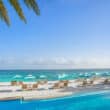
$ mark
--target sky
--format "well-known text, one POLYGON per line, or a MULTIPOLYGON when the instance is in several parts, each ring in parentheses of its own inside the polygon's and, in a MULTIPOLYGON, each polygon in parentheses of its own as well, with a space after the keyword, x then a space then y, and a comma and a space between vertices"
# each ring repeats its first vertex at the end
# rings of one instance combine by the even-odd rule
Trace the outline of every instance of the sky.
POLYGON ((11 20, 11 26, 9 27, 2 21, 0 19, 0 69, 62 69, 85 68, 109 68, 110 66, 110 9, 110 0, 37 0, 40 9, 41 15, 37 17, 32 10, 29 10, 23 5, 22 0, 20 0, 21 5, 24 9, 24 12, 27 19, 27 24, 23 23, 16 14, 16 13, 6 0, 4 0, 5 4, 8 10, 9 15, 11 20))

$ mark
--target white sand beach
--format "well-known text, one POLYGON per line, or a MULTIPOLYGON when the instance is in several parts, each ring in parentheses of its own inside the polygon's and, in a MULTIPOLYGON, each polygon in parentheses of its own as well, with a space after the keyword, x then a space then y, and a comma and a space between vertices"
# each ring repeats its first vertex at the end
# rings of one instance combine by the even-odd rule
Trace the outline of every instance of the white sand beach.
MULTIPOLYGON (((1 82, 0 85, 0 100, 8 100, 21 99, 26 100, 41 99, 45 99, 61 97, 73 95, 79 92, 86 92, 95 91, 110 90, 110 84, 108 79, 108 84, 105 84, 106 78, 97 78, 99 79, 95 79, 93 83, 90 85, 89 83, 90 79, 87 79, 88 83, 86 85, 83 80, 84 85, 80 84, 83 82, 81 80, 70 80, 67 87, 57 88, 52 88, 54 84, 60 82, 58 81, 47 81, 49 82, 41 85, 39 84, 38 88, 33 90, 22 90, 22 87, 20 86, 12 86, 10 82, 1 82)), ((25 84, 30 85, 34 84, 36 82, 25 82, 25 84)))

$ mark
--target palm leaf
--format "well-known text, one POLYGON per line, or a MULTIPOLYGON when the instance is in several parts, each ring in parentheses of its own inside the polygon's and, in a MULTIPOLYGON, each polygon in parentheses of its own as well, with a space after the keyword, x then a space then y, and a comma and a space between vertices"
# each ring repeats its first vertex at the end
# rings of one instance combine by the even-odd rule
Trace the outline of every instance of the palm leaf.
POLYGON ((9 0, 10 3, 14 8, 21 19, 22 20, 26 22, 26 20, 21 7, 20 6, 19 2, 17 1, 19 0, 9 0))
POLYGON ((35 0, 24 0, 24 2, 28 8, 30 8, 34 10, 37 15, 40 15, 40 11, 37 3, 35 0))
MULTIPOLYGON (((12 5, 14 9, 17 13, 21 20, 24 20, 22 21, 26 22, 26 19, 24 15, 23 11, 19 2, 19 0, 8 0, 11 5, 12 5)), ((0 19, 6 22, 8 26, 10 23, 10 22, 7 10, 5 6, 4 5, 3 0, 0 0, 0 19)), ((40 15, 40 11, 37 3, 36 0, 23 0, 25 5, 29 8, 33 10, 36 14, 36 15, 40 15)))
POLYGON ((9 25, 10 25, 9 17, 8 16, 7 11, 4 5, 2 0, 0 0, 0 18, 6 22, 8 26, 9 25))

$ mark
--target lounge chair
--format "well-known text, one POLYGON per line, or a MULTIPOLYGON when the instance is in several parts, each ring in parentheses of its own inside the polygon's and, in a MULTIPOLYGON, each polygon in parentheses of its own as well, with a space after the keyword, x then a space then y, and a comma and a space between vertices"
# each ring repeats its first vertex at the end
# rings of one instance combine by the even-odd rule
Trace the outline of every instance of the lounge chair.
POLYGON ((17 81, 11 81, 11 86, 16 86, 17 85, 17 81))
POLYGON ((47 80, 43 80, 41 81, 36 82, 41 85, 43 85, 49 82, 47 80))
POLYGON ((32 89, 34 89, 38 88, 38 84, 37 83, 32 85, 32 89))
POLYGON ((22 90, 33 90, 37 88, 38 88, 38 84, 37 83, 35 84, 22 84, 22 90))
POLYGON ((51 88, 55 89, 64 88, 68 86, 69 81, 67 80, 63 81, 65 80, 61 81, 60 81, 54 84, 55 85, 51 88))
POLYGON ((32 90, 32 86, 31 88, 28 84, 23 84, 22 86, 22 90, 32 90))
MULTIPOLYGON (((57 89, 61 88, 61 83, 57 82, 59 83, 55 83, 53 87, 53 89, 57 89)), ((62 84, 62 86, 63 86, 63 85, 62 84)))
POLYGON ((21 81, 17 83, 19 84, 18 85, 22 86, 23 84, 23 82, 21 81))
POLYGON ((22 87, 23 90, 27 90, 28 87, 27 84, 23 84, 22 87))
POLYGON ((104 84, 110 84, 110 80, 108 78, 104 80, 104 84))
POLYGON ((87 79, 87 85, 89 86, 93 85, 94 81, 93 79, 87 79))
POLYGON ((69 81, 67 80, 62 80, 64 81, 60 81, 64 83, 64 87, 67 87, 69 83, 69 81))
POLYGON ((106 79, 107 78, 101 77, 97 78, 95 78, 94 81, 94 85, 99 85, 104 84, 104 83, 106 79))
POLYGON ((83 80, 81 85, 80 86, 80 87, 84 87, 88 85, 88 84, 87 80, 83 80))
POLYGON ((93 84, 93 80, 89 80, 89 82, 87 79, 83 79, 81 82, 81 84, 77 87, 83 87, 92 86, 93 84))

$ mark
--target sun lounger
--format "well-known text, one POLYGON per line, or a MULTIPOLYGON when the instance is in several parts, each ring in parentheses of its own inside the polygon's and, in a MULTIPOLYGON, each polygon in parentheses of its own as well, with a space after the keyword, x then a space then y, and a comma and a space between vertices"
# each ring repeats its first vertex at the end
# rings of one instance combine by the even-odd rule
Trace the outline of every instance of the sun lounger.
POLYGON ((108 78, 104 80, 104 84, 110 84, 110 78, 109 80, 108 78))
POLYGON ((79 85, 77 86, 80 87, 86 87, 93 86, 93 82, 95 82, 91 79, 87 80, 89 79, 83 79, 79 85))
POLYGON ((18 85, 17 84, 17 81, 11 81, 11 85, 14 86, 18 85))
POLYGON ((24 84, 22 86, 22 90, 32 90, 32 87, 28 86, 30 85, 24 84))
POLYGON ((65 81, 61 81, 64 83, 64 87, 67 87, 69 83, 69 81, 67 80, 63 80, 65 81))
POLYGON ((21 81, 11 81, 11 86, 18 86, 23 85, 23 82, 21 81))
POLYGON ((26 90, 27 88, 27 84, 23 84, 22 87, 23 90, 26 90))
POLYGON ((55 85, 51 88, 55 89, 64 88, 68 86, 69 81, 67 80, 63 81, 60 81, 54 84, 55 85))
POLYGON ((61 84, 59 83, 55 83, 53 87, 51 88, 56 89, 57 89, 61 88, 61 84))
POLYGON ((38 88, 38 83, 34 83, 36 84, 22 84, 22 90, 33 90, 38 88))
POLYGON ((90 79, 89 79, 85 80, 87 81, 87 85, 91 86, 92 84, 93 86, 94 80, 90 79))
POLYGON ((104 81, 107 79, 105 78, 96 78, 98 79, 94 79, 94 85, 100 84, 104 84, 104 81))
POLYGON ((37 89, 38 88, 38 84, 37 83, 32 85, 32 89, 37 89))
POLYGON ((41 81, 36 82, 41 85, 43 85, 49 82, 47 80, 43 80, 41 81))
POLYGON ((18 85, 21 85, 22 87, 23 83, 21 80, 19 83, 18 81, 18 85))

